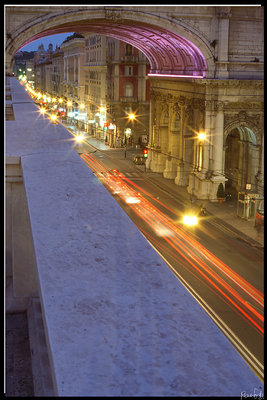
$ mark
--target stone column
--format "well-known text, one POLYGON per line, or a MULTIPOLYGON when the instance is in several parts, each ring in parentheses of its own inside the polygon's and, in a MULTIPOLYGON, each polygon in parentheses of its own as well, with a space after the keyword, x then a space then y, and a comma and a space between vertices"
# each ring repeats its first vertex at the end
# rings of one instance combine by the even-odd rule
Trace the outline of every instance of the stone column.
POLYGON ((185 149, 184 148, 185 144, 184 143, 184 136, 185 122, 184 124, 185 118, 185 98, 181 96, 180 101, 179 99, 179 104, 181 108, 181 116, 180 131, 179 140, 178 159, 177 174, 175 178, 175 183, 179 186, 184 186, 187 184, 187 180, 185 176, 185 172, 184 153, 185 149))
POLYGON ((212 185, 210 191, 209 197, 211 201, 217 201, 217 193, 218 185, 221 183, 225 184, 226 179, 224 175, 223 164, 223 158, 224 152, 223 145, 224 123, 224 111, 223 113, 224 106, 223 102, 215 102, 215 108, 217 111, 215 117, 215 130, 212 135, 213 147, 213 175, 211 179, 212 185))
POLYGON ((216 67, 217 69, 216 74, 216 78, 224 78, 224 79, 229 77, 228 66, 228 51, 229 43, 228 45, 229 39, 229 20, 231 7, 219 7, 218 20, 218 35, 217 62, 216 67))
POLYGON ((244 147, 245 143, 241 140, 239 140, 239 153, 238 166, 237 179, 237 183, 236 190, 239 191, 243 190, 244 188, 243 176, 244 170, 243 172, 244 160, 244 147))
POLYGON ((168 156, 166 161, 166 165, 163 174, 163 176, 168 179, 175 179, 177 172, 177 163, 178 147, 176 142, 178 133, 174 133, 173 128, 173 121, 175 117, 176 119, 176 113, 174 113, 174 106, 173 101, 169 100, 169 113, 168 134, 168 156))
POLYGON ((262 194, 263 196, 264 192, 264 136, 262 140, 262 146, 261 144, 259 155, 260 159, 259 166, 259 170, 256 177, 257 183, 257 189, 258 193, 262 194))
POLYGON ((221 102, 217 104, 217 108, 218 106, 215 122, 214 144, 214 155, 213 159, 214 165, 213 163, 214 174, 217 175, 222 175, 223 173, 223 138, 224 126, 224 122, 223 103, 221 102))
POLYGON ((152 114, 151 118, 152 138, 150 149, 150 153, 149 158, 146 165, 154 172, 162 173, 164 170, 168 148, 166 141, 168 137, 165 130, 169 128, 165 126, 161 126, 161 119, 163 104, 166 100, 162 94, 158 92, 151 91, 151 110, 152 114))

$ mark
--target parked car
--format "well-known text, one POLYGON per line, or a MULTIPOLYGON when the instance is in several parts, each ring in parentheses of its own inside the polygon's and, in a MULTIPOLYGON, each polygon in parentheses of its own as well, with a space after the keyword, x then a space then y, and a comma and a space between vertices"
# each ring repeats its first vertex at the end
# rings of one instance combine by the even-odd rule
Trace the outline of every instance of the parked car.
POLYGON ((141 155, 137 155, 133 157, 133 161, 135 164, 140 165, 145 164, 146 159, 141 155))

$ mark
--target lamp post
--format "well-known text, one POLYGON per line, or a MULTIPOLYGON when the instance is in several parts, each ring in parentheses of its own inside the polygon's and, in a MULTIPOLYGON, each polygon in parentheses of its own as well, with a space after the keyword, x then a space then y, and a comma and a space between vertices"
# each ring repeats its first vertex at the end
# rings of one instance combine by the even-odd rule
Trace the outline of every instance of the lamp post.
MULTIPOLYGON (((129 113, 128 116, 129 121, 134 121, 136 119, 136 115, 133 113, 129 113)), ((126 130, 124 128, 124 132, 125 148, 125 157, 126 159, 127 145, 126 130)))
POLYGON ((197 161, 197 170, 201 172, 203 160, 203 144, 206 138, 206 134, 203 132, 199 132, 197 138, 198 136, 198 144, 197 161))

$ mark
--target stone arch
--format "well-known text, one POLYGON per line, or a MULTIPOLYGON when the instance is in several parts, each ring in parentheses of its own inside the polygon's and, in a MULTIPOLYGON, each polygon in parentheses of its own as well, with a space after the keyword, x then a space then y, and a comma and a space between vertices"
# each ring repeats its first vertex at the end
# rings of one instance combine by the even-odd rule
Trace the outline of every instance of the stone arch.
MULTIPOLYGON (((13 25, 8 21, 9 30, 7 33, 6 62, 10 64, 12 56, 24 45, 41 37, 53 34, 74 31, 80 33, 90 32, 102 34, 122 40, 134 46, 144 53, 150 62, 150 74, 198 77, 207 77, 207 73, 212 75, 215 67, 212 50, 207 38, 199 33, 191 26, 180 20, 176 20, 166 15, 162 16, 156 12, 148 12, 147 7, 135 7, 131 6, 115 7, 92 7, 88 6, 80 7, 45 7, 38 7, 38 12, 31 12, 32 18, 25 19, 21 24, 17 23, 14 29, 9 28, 13 25)), ((24 7, 23 12, 27 11, 27 7, 24 7)), ((17 7, 6 7, 12 9, 17 7)), ((7 20, 9 15, 7 12, 7 20)))
POLYGON ((246 124, 246 121, 237 120, 228 125, 224 133, 224 141, 225 158, 224 169, 225 175, 228 180, 226 184, 226 189, 236 195, 238 191, 242 191, 246 189, 246 184, 251 183, 251 190, 255 192, 257 191, 257 177, 259 170, 260 153, 259 152, 260 148, 259 141, 259 132, 255 133, 251 127, 256 125, 252 123, 246 124))
POLYGON ((236 118, 227 124, 224 130, 224 144, 225 146, 226 139, 229 133, 233 130, 239 127, 244 127, 248 129, 255 136, 256 144, 260 145, 261 144, 263 135, 262 135, 260 130, 253 120, 250 118, 248 118, 245 112, 240 112, 239 114, 239 118, 236 118))

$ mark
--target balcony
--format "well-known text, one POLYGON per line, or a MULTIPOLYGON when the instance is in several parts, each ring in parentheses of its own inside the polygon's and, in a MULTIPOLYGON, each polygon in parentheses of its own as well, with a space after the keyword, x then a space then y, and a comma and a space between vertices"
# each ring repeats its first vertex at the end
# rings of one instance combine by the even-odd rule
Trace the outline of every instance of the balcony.
POLYGON ((125 55, 127 56, 122 56, 120 60, 121 62, 130 63, 137 63, 138 61, 138 56, 132 55, 125 55))
POLYGON ((136 103, 138 102, 138 98, 136 97, 129 97, 123 96, 125 97, 120 97, 120 102, 127 103, 136 103))

